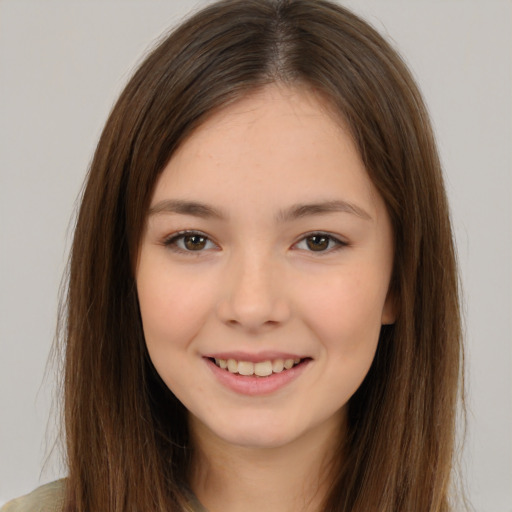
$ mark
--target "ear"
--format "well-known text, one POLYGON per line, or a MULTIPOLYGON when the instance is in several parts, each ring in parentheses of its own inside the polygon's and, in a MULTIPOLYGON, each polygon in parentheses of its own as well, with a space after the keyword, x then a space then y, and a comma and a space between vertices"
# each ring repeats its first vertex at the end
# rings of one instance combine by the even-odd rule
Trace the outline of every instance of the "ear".
POLYGON ((394 324, 396 320, 398 307, 396 297, 392 291, 388 291, 388 293, 383 307, 381 319, 381 325, 390 325, 394 324))

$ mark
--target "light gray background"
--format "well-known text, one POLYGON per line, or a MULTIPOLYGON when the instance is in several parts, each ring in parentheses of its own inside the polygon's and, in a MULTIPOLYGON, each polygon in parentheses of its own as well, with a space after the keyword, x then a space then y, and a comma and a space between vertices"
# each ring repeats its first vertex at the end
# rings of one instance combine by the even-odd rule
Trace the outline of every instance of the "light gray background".
MULTIPOLYGON (((204 1, 139 1, 0 0, 0 489, 0 503, 64 474, 56 454, 41 475, 47 447, 56 434, 52 426, 45 435, 53 386, 53 375, 43 382, 46 361, 53 338, 58 290, 71 234, 68 228, 76 199, 99 133, 111 106, 144 51, 159 34, 204 1)), ((512 351, 511 347, 512 175, 512 0, 353 0, 345 2, 393 40, 413 69, 429 105, 439 141, 453 213, 465 295, 469 405, 469 429, 463 461, 470 498, 478 512, 511 512, 512 506, 512 351)))

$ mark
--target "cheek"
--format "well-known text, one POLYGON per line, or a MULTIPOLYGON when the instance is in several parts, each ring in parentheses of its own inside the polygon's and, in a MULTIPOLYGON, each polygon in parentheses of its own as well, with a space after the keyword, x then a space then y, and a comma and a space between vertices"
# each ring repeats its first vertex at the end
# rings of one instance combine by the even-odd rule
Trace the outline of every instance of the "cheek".
POLYGON ((190 378, 191 372, 187 363, 194 354, 194 346, 192 342, 208 317, 210 299, 206 283, 180 272, 170 272, 167 267, 156 265, 146 265, 138 275, 137 288, 145 341, 150 358, 156 370, 169 389, 181 400, 185 402, 189 393, 206 391, 200 389, 200 382, 190 378))
POLYGON ((372 278, 372 271, 340 274, 324 281, 320 280, 302 301, 302 309, 308 325, 314 332, 326 350, 331 351, 331 357, 347 358, 372 357, 377 345, 381 326, 381 318, 386 294, 384 286, 380 286, 378 279, 372 278))
POLYGON ((158 266, 153 266, 138 275, 137 287, 142 320, 146 342, 149 350, 161 348, 171 349, 175 346, 182 348, 188 344, 205 320, 208 310, 210 299, 206 283, 195 280, 189 276, 176 272, 158 272, 158 266))
MULTIPOLYGON (((371 268, 366 267, 360 271, 339 269, 328 276, 316 276, 314 281, 309 280, 309 293, 305 294, 296 290, 297 305, 308 328, 317 343, 317 351, 315 355, 318 367, 317 383, 322 386, 321 399, 327 413, 333 413, 346 405, 362 383, 370 368, 377 348, 381 327, 381 317, 384 300, 386 283, 376 278, 371 268)), ((319 400, 314 387, 312 387, 310 399, 312 403, 319 400)))

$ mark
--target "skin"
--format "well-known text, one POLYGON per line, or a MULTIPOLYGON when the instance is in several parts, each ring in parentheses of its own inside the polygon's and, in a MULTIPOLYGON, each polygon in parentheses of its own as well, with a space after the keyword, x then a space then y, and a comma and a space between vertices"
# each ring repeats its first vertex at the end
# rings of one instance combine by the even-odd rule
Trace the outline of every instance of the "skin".
POLYGON ((210 512, 237 510, 319 510, 325 491, 325 479, 320 470, 343 432, 347 402, 365 378, 376 351, 381 324, 393 323, 396 314, 388 290, 393 264, 393 236, 385 205, 371 182, 353 142, 343 123, 331 116, 323 99, 309 89, 271 85, 243 98, 209 117, 177 150, 157 181, 140 250, 136 278, 145 337, 150 357, 163 380, 189 410, 191 436, 197 450, 191 486, 210 512), (257 356, 264 351, 292 353, 309 358, 298 376, 271 393, 252 395, 236 392, 220 382, 205 356, 235 351, 257 356), (196 208, 177 211, 170 201, 203 203, 220 215, 196 208), (296 205, 327 204, 342 200, 342 209, 304 208, 298 216, 296 205), (202 244, 185 245, 200 239, 178 237, 185 230, 199 231, 202 244), (311 235, 332 237, 315 246, 311 235))

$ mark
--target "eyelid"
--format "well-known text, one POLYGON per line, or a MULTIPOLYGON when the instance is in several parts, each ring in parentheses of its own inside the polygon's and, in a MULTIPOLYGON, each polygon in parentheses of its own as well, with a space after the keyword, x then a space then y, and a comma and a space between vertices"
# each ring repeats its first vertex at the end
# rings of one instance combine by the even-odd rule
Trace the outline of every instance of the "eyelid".
POLYGON ((181 239, 187 236, 200 236, 205 238, 207 242, 213 244, 218 250, 219 246, 210 236, 203 232, 198 230, 182 230, 171 234, 167 236, 163 240, 161 244, 173 251, 176 252, 189 255, 194 255, 196 256, 211 249, 204 248, 204 249, 195 251, 184 249, 178 246, 176 242, 181 239))
MULTIPOLYGON (((315 254, 319 256, 329 254, 350 245, 348 242, 340 237, 329 232, 321 231, 312 231, 303 234, 297 241, 292 244, 292 249, 296 249, 315 254), (298 248, 298 244, 305 242, 308 238, 315 236, 327 237, 330 241, 329 244, 334 241, 334 246, 323 250, 316 251, 309 249, 302 249, 298 248)), ((173 233, 165 237, 162 241, 162 245, 175 252, 184 254, 197 256, 212 249, 212 248, 205 248, 196 251, 192 250, 188 250, 178 246, 176 242, 181 239, 187 236, 197 236, 204 237, 208 243, 213 244, 218 249, 220 248, 216 242, 205 232, 198 230, 183 230, 173 233)))
POLYGON ((303 234, 292 246, 292 248, 297 248, 298 244, 306 241, 309 237, 318 236, 322 236, 328 238, 335 243, 335 246, 321 251, 315 251, 308 249, 299 249, 310 253, 319 255, 320 256, 324 255, 329 254, 350 245, 347 241, 342 239, 341 237, 328 232, 322 231, 313 231, 303 234))

